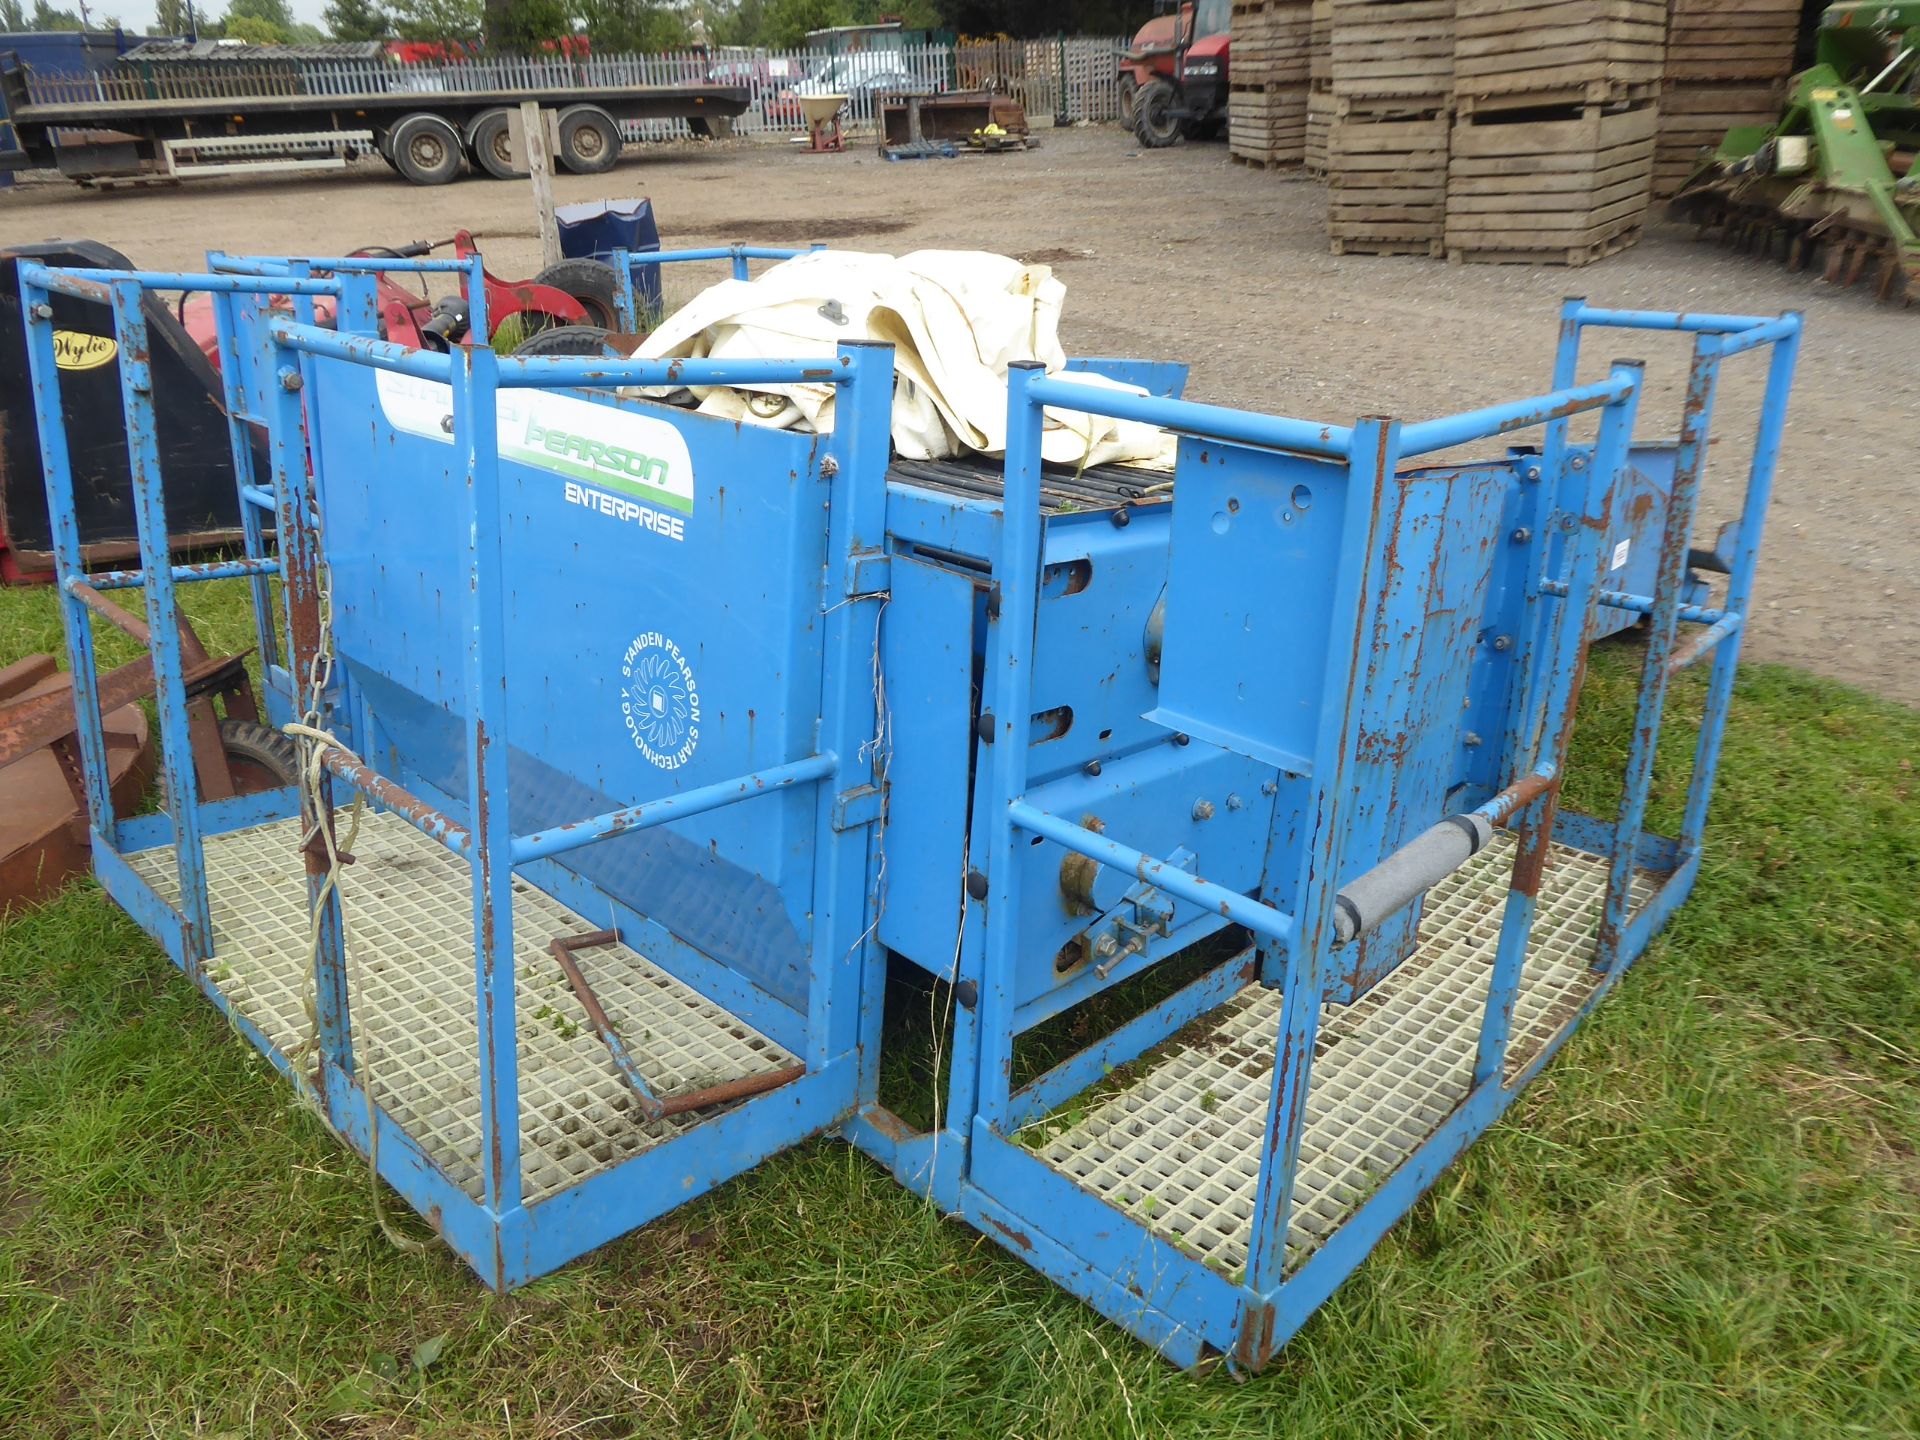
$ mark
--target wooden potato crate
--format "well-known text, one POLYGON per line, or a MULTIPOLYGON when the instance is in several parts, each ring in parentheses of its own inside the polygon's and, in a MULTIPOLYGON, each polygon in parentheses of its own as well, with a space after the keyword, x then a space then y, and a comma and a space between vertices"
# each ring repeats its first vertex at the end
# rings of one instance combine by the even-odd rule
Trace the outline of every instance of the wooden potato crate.
POLYGON ((1801 16, 1801 0, 1671 0, 1665 74, 1668 81, 1769 82, 1786 78, 1793 69, 1801 16))
POLYGON ((1445 239, 1449 258, 1459 262, 1585 264, 1637 241, 1650 203, 1658 109, 1653 104, 1621 108, 1585 107, 1574 113, 1499 111, 1461 117, 1453 130, 1448 172, 1445 239))
POLYGON ((1310 8, 1309 39, 1309 80, 1313 88, 1323 90, 1330 89, 1332 77, 1331 42, 1334 0, 1312 0, 1310 8))
POLYGON ((1429 101, 1436 107, 1445 104, 1453 86, 1455 0, 1332 0, 1330 12, 1329 65, 1330 87, 1336 95, 1357 98, 1394 98, 1429 101))
POLYGON ((1655 98, 1663 72, 1667 0, 1458 0, 1453 78, 1461 111, 1553 104, 1604 104, 1655 98))
POLYGON ((1316 90, 1309 92, 1306 127, 1305 152, 1305 165, 1308 172, 1316 177, 1326 175, 1329 168, 1329 148, 1336 107, 1335 97, 1328 92, 1316 90))
POLYGON ((1305 157, 1308 93, 1305 85, 1278 85, 1250 86, 1235 84, 1229 95, 1228 139, 1231 156, 1239 162, 1264 168, 1300 165, 1305 157))
POLYGON ((1333 253, 1440 255, 1444 253, 1450 115, 1443 110, 1421 114, 1379 114, 1337 104, 1329 131, 1329 236, 1333 253))
POLYGON ((1232 10, 1231 79, 1250 85, 1307 85, 1310 73, 1311 0, 1261 0, 1257 3, 1237 3, 1232 10))

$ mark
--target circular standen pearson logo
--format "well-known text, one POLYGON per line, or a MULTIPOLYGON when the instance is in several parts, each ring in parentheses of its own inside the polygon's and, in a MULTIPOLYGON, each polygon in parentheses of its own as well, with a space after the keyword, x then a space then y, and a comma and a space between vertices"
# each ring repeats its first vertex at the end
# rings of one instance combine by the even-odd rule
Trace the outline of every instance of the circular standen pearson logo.
POLYGON ((621 710, 623 721, 636 747, 653 766, 670 771, 684 767, 692 758, 700 739, 701 703, 694 672, 680 646, 657 630, 639 634, 626 648, 622 662, 621 710))

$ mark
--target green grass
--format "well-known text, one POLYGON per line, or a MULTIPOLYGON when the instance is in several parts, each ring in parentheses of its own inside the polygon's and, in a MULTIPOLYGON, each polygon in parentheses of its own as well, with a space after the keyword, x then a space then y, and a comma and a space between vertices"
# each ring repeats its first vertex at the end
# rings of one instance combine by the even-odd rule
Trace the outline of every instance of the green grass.
MULTIPOLYGON (((1452 1170, 1260 1378, 1178 1374, 994 1245, 939 1217, 841 1142, 811 1143, 515 1295, 493 1298, 444 1250, 401 1254, 376 1229, 364 1173, 92 884, 0 925, 0 1433, 10 1435, 613 1436, 1519 1436, 1902 1436, 1920 1434, 1920 812, 1913 789, 1920 716, 1787 670, 1744 672, 1705 867, 1693 902, 1504 1122, 1452 1170)), ((1618 762, 1629 726, 1632 646, 1596 658, 1579 743, 1587 765, 1618 762)), ((0 659, 60 643, 50 596, 0 594, 0 659)), ((239 597, 205 586, 194 598, 217 644, 249 643, 239 597)), ((1698 712, 1700 685, 1687 683, 1677 713, 1698 712)), ((1655 818, 1671 824, 1676 796, 1659 793, 1655 818)))

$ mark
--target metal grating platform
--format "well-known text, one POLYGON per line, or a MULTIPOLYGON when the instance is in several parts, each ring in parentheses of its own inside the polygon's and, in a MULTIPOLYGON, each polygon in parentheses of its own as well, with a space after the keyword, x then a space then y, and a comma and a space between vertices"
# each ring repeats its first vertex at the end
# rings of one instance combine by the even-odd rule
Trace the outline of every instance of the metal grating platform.
MULTIPOLYGON (((1326 1008, 1320 1027, 1288 1241, 1289 1267, 1306 1258, 1467 1094, 1511 865, 1513 837, 1501 834, 1496 845, 1429 893, 1416 953, 1356 1005, 1326 1008)), ((1245 1264, 1281 1005, 1281 993, 1255 985, 1175 1039, 1137 1081, 1074 1118, 1068 1110, 1042 1122, 1041 1157, 1096 1196, 1127 1211, 1158 1234, 1236 1281, 1245 1264)), ((1599 984, 1589 965, 1606 878, 1606 861, 1556 845, 1546 878, 1514 1015, 1509 1074, 1538 1054, 1599 984)), ((1640 871, 1635 880, 1635 907, 1652 896, 1656 878, 1640 871)))
MULTIPOLYGON (((482 1197, 470 868, 466 863, 393 816, 368 813, 353 848, 357 862, 343 871, 343 906, 350 932, 354 1047, 382 1109, 411 1134, 446 1175, 477 1201, 482 1197)), ((644 1120, 547 947, 554 936, 601 928, 516 877, 514 918, 523 1193, 529 1205, 690 1128, 726 1107, 650 1123, 644 1120)), ((295 819, 209 838, 205 844, 216 955, 208 970, 220 990, 283 1054, 298 1055, 309 1042, 306 891, 295 819)), ((666 1096, 795 1064, 786 1051, 623 945, 577 950, 575 958, 655 1092, 666 1096)), ((179 894, 170 847, 129 856, 134 868, 170 901, 179 894)))

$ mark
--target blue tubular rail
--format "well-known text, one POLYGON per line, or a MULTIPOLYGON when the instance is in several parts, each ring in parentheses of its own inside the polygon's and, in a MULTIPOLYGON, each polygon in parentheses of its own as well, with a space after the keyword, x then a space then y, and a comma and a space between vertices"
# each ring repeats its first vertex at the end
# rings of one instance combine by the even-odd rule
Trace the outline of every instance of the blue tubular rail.
POLYGON ((1632 911, 1631 890, 1669 684, 1673 676, 1712 654, 1714 667, 1697 743, 1680 841, 1684 878, 1675 894, 1683 898, 1697 860, 1731 694, 1740 638, 1751 610, 1753 582, 1803 324, 1797 311, 1774 317, 1691 314, 1665 315, 1597 308, 1574 296, 1563 304, 1555 383, 1570 384, 1577 373, 1582 332, 1589 327, 1670 331, 1693 336, 1693 352, 1653 596, 1603 594, 1601 602, 1646 615, 1649 630, 1594 963, 1597 970, 1616 972, 1630 955, 1626 930, 1632 911), (1707 437, 1723 360, 1766 346, 1773 347, 1724 605, 1716 608, 1681 604, 1680 597, 1707 456, 1707 437), (1681 624, 1699 626, 1682 642, 1681 624))

